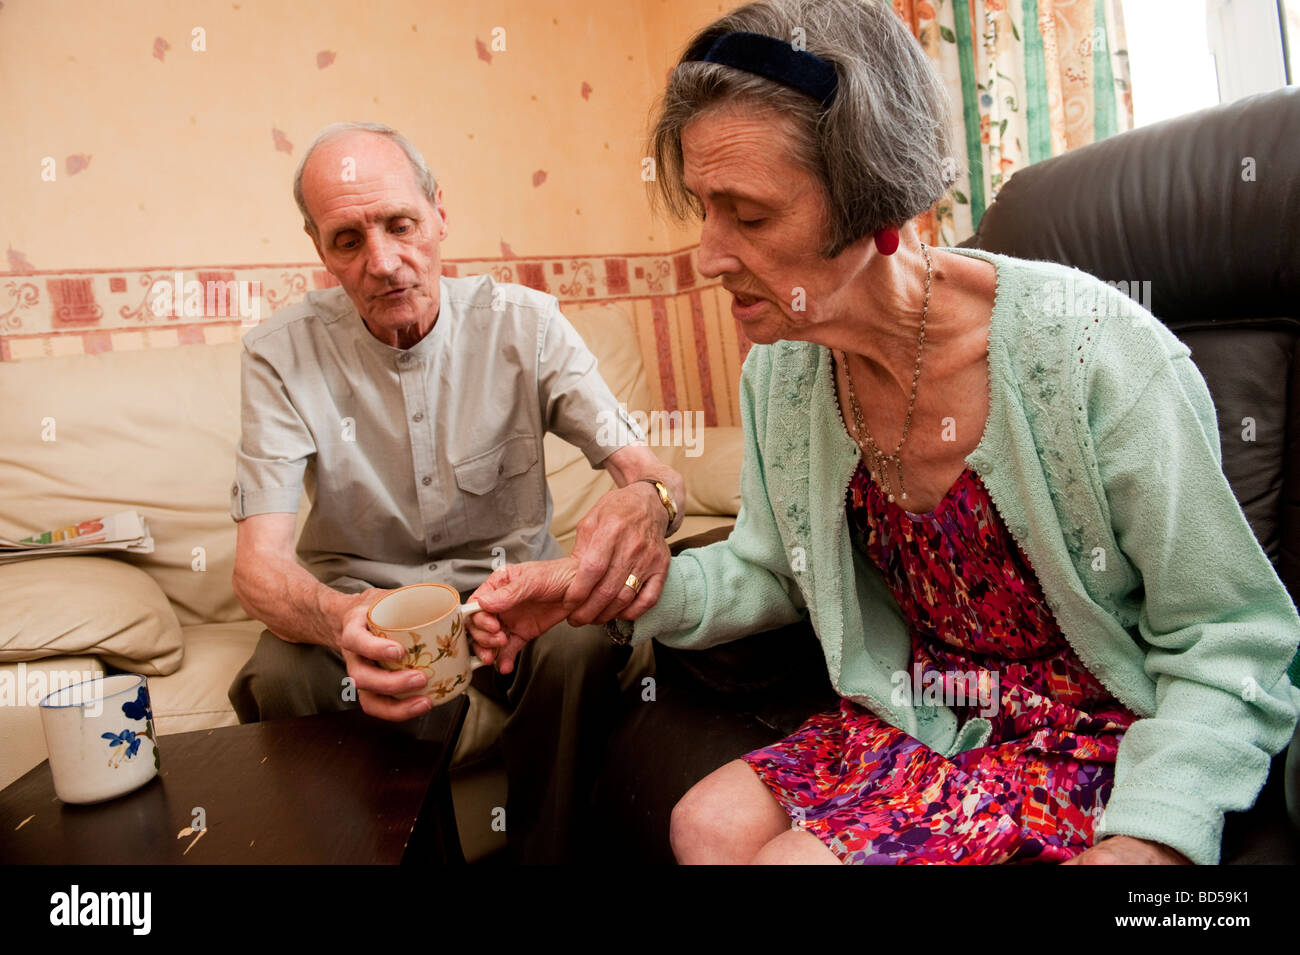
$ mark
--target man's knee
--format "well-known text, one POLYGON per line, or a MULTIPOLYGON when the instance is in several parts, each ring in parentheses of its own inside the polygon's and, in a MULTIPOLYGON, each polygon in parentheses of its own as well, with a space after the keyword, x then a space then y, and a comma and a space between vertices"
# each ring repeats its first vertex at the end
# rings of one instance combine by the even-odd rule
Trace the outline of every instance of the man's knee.
POLYGON ((344 681, 347 675, 342 659, 328 647, 312 644, 296 644, 285 641, 263 629, 253 654, 236 676, 228 690, 228 697, 241 723, 337 711, 357 706, 355 694, 344 681))
POLYGON ((573 627, 563 621, 531 643, 525 651, 529 656, 528 667, 531 671, 558 674, 586 675, 602 678, 616 674, 626 665, 632 648, 615 645, 601 626, 573 627))
POLYGON ((618 689, 618 675, 630 658, 630 648, 614 645, 601 626, 574 627, 562 622, 527 645, 519 655, 515 677, 507 692, 512 707, 520 707, 526 698, 539 705, 544 701, 565 701, 579 707, 603 706, 615 699, 618 689))

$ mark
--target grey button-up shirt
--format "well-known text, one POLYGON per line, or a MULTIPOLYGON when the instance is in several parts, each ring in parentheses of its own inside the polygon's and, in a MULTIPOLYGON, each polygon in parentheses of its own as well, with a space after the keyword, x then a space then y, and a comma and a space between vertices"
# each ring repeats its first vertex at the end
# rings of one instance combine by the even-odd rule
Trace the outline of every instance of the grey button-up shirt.
POLYGON ((410 349, 391 347, 372 336, 341 287, 311 293, 244 335, 242 359, 242 427, 231 506, 233 520, 270 512, 296 513, 304 488, 311 506, 296 549, 299 560, 319 581, 345 592, 439 580, 467 595, 500 563, 554 558, 562 553, 549 531, 552 509, 543 460, 543 435, 550 430, 580 449, 594 467, 619 448, 602 440, 643 436, 598 373, 595 359, 549 294, 479 276, 441 279, 440 313, 431 331, 410 349))

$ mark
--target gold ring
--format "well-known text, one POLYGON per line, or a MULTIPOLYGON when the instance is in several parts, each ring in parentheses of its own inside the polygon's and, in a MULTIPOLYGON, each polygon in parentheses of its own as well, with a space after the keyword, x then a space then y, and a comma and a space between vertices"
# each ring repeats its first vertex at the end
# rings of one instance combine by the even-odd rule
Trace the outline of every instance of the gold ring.
POLYGON ((629 574, 624 585, 630 588, 636 593, 640 593, 639 592, 644 583, 634 574, 629 574))

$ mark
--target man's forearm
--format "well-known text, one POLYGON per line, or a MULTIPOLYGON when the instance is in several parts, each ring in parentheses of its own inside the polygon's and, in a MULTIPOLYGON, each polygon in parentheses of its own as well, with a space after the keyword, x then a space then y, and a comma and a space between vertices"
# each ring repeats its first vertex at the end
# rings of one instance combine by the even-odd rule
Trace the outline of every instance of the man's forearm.
POLYGON ((286 641, 296 643, 312 643, 333 647, 337 645, 339 624, 345 611, 357 600, 355 595, 344 594, 322 584, 295 561, 279 561, 272 559, 257 559, 244 566, 237 566, 233 582, 236 595, 250 616, 265 623, 270 631, 286 641))

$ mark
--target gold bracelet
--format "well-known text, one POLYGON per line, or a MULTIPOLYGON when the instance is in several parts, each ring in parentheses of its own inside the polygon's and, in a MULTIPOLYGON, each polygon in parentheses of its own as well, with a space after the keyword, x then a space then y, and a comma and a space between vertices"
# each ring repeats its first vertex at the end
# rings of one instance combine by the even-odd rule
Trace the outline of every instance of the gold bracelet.
POLYGON ((655 479, 644 478, 639 481, 652 484, 655 488, 661 501, 667 512, 669 518, 665 533, 665 537, 669 536, 673 531, 678 512, 677 507, 667 486, 662 482, 655 479))

